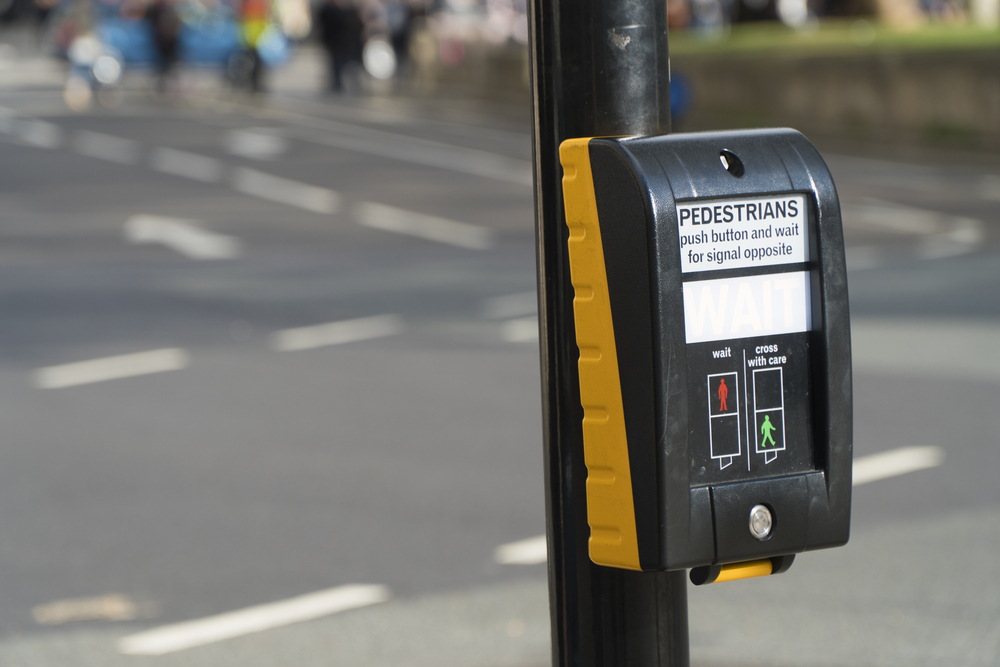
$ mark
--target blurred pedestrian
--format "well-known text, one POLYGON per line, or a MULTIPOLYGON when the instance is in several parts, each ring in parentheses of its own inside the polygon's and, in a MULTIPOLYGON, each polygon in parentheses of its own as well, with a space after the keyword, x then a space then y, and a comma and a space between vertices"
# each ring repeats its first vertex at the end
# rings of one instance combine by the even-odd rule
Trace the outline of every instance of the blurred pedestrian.
POLYGON ((240 37, 243 43, 244 51, 241 55, 242 61, 239 72, 241 81, 254 93, 260 92, 262 88, 264 62, 259 53, 258 46, 262 36, 272 23, 272 10, 270 0, 239 0, 240 37))
POLYGON ((409 4, 403 0, 386 0, 384 4, 386 21, 389 34, 389 38, 396 57, 396 70, 399 74, 405 70, 408 60, 412 13, 409 4))
POLYGON ((171 0, 153 0, 145 12, 145 20, 149 23, 157 59, 158 90, 162 93, 166 91, 169 78, 176 64, 178 57, 181 20, 171 0))
POLYGON ((328 55, 329 61, 329 90, 339 92, 343 90, 343 77, 345 69, 350 63, 361 61, 363 22, 357 9, 350 0, 326 0, 320 9, 317 17, 321 41, 328 55))

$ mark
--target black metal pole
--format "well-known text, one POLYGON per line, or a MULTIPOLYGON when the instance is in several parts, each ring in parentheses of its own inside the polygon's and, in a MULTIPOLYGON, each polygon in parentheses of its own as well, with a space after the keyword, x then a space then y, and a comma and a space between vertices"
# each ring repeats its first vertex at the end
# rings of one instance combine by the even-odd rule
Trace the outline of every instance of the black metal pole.
POLYGON ((572 304, 573 292, 569 277, 558 146, 566 138, 634 134, 662 134, 670 131, 666 0, 532 0, 529 7, 533 119, 533 137, 545 454, 547 528, 553 664, 557 667, 689 666, 685 573, 639 573, 598 566, 589 561, 582 428, 572 304))

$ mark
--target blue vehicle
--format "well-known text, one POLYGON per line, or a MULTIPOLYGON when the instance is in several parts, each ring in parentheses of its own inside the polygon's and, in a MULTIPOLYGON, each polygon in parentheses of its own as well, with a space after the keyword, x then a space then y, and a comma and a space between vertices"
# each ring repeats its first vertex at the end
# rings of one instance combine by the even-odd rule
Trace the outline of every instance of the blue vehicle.
MULTIPOLYGON (((72 0, 61 4, 50 37, 58 54, 70 60, 72 68, 71 76, 87 78, 93 88, 117 86, 126 68, 154 66, 159 60, 151 24, 124 3, 109 3, 98 0, 72 0)), ((240 24, 232 5, 220 1, 210 10, 194 2, 178 3, 176 10, 181 22, 178 38, 178 65, 227 68, 231 72, 234 64, 245 58, 248 50, 242 36, 240 24)), ((291 43, 277 24, 270 24, 256 42, 256 53, 265 65, 273 67, 286 62, 292 53, 291 43)))

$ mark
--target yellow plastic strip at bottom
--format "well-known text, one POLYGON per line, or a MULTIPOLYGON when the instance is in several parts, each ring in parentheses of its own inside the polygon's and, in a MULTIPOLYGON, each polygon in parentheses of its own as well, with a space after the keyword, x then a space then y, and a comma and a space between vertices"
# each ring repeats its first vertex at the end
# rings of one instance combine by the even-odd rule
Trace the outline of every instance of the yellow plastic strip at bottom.
POLYGON ((772 562, 768 559, 722 565, 720 574, 713 583, 719 583, 737 580, 764 576, 768 576, 772 574, 772 562))

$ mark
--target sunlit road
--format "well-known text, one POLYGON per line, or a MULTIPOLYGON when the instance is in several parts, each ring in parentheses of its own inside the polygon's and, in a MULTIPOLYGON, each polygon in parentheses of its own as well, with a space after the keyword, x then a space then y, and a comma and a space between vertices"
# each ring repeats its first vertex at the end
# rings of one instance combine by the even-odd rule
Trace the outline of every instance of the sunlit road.
MULTIPOLYGON (((0 665, 542 665, 549 659, 545 570, 535 542, 498 554, 496 548, 544 533, 528 117, 474 113, 463 106, 362 96, 334 101, 287 93, 260 104, 200 95, 183 102, 156 100, 137 87, 115 110, 66 111, 57 86, 0 88, 0 580, 0 665), (330 590, 322 611, 268 607, 274 629, 225 636, 118 642, 142 631, 330 590)), ((855 343, 856 457, 919 447, 917 465, 902 464, 856 489, 852 543, 842 550, 803 555, 787 575, 690 592, 692 654, 696 664, 1000 665, 1000 584, 994 572, 1000 545, 1000 352, 1000 169, 941 162, 905 163, 844 156, 826 146, 844 205, 855 343)))

